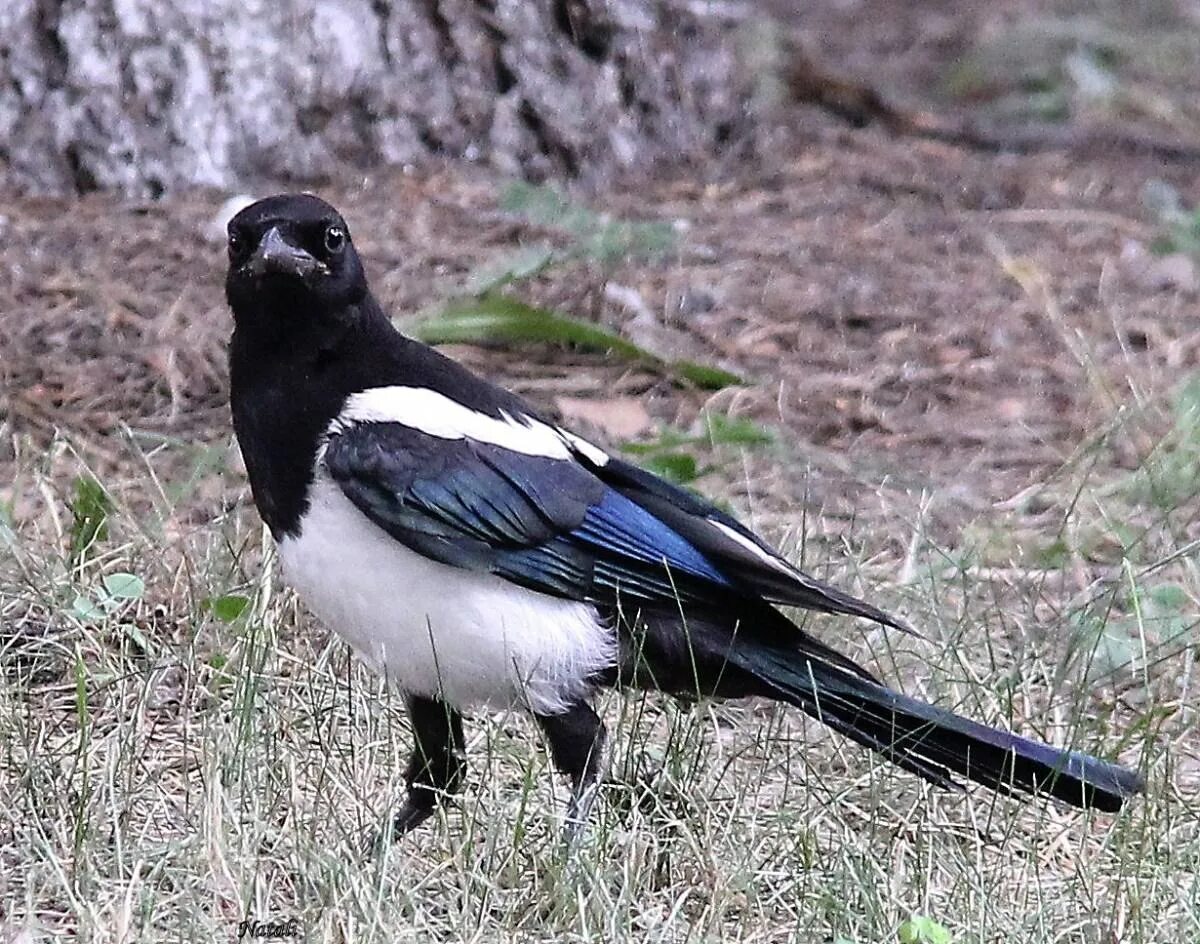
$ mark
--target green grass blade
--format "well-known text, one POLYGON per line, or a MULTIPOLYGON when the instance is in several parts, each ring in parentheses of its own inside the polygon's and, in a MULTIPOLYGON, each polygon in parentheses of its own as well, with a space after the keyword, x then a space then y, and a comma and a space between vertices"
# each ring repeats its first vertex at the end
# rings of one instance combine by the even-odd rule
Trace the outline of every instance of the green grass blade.
POLYGON ((722 369, 689 361, 668 362, 649 351, 601 326, 571 318, 499 293, 489 292, 478 297, 451 302, 441 313, 406 327, 407 333, 418 340, 431 344, 460 343, 483 343, 509 345, 540 343, 567 345, 578 349, 609 354, 657 368, 668 374, 690 382, 703 389, 718 389, 743 382, 740 377, 722 369))
POLYGON ((746 381, 738 375, 718 367, 685 360, 679 360, 669 363, 671 373, 690 382, 700 389, 709 390, 718 390, 730 386, 743 385, 746 381))
POLYGON ((585 350, 614 353, 632 359, 657 359, 638 346, 601 327, 559 315, 547 309, 531 305, 504 295, 489 293, 478 298, 451 302, 440 314, 409 327, 409 333, 417 339, 430 344, 455 343, 498 343, 502 344, 541 343, 567 344, 585 350))
POLYGON ((74 483, 74 493, 70 507, 72 518, 70 533, 70 561, 72 567, 78 567, 94 544, 108 538, 108 519, 113 509, 111 501, 102 485, 92 476, 78 476, 74 483))
POLYGON ((531 278, 541 273, 557 260, 557 253, 549 246, 534 246, 524 248, 474 270, 467 277, 465 288, 468 293, 477 296, 492 292, 511 283, 531 278))

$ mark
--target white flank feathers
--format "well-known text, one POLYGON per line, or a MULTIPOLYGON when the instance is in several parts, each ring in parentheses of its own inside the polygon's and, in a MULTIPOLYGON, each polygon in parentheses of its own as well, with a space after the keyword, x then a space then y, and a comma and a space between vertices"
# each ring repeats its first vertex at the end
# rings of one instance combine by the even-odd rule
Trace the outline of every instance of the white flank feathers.
MULTIPOLYGON (((591 606, 527 590, 494 575, 471 572, 436 562, 405 548, 366 518, 321 471, 317 473, 299 535, 285 537, 278 547, 285 577, 322 621, 340 634, 372 665, 409 693, 441 697, 453 705, 506 707, 523 702, 542 715, 559 713, 588 691, 588 677, 615 664, 618 642, 591 606)), ((473 412, 461 407, 451 415, 486 431, 481 438, 492 442, 506 425, 496 420, 480 423, 473 412)), ((550 444, 539 428, 525 427, 529 433, 513 432, 507 441, 531 448, 550 444)), ((430 411, 419 428, 448 430, 444 403, 415 398, 442 411, 440 420, 430 411)), ((417 425, 410 412, 406 422, 417 425)), ((359 403, 360 418, 367 407, 359 403)))

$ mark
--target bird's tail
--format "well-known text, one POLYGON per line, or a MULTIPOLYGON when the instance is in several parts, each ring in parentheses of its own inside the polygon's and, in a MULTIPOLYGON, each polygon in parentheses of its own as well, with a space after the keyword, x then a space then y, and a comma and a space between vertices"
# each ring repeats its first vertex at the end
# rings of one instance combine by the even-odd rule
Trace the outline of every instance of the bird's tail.
POLYGON ((853 740, 876 751, 895 764, 941 786, 956 787, 956 774, 1004 793, 1048 794, 1077 807, 1093 807, 1110 812, 1119 810, 1125 800, 1143 789, 1144 782, 1137 772, 1075 751, 1065 751, 986 726, 885 688, 861 670, 822 662, 818 651, 808 655, 744 639, 724 654, 728 661, 756 679, 770 696, 791 704, 853 740))

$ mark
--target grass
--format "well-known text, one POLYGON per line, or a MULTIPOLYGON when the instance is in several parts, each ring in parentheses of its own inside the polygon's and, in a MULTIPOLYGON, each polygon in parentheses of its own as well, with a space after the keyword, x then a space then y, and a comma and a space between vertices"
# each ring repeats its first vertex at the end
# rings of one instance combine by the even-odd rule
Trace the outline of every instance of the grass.
POLYGON ((742 378, 718 367, 687 360, 668 361, 605 328, 583 320, 568 317, 501 294, 489 292, 476 297, 453 302, 436 315, 405 326, 406 333, 428 344, 467 343, 514 345, 559 345, 585 351, 596 351, 640 365, 707 390, 717 390, 742 383, 742 378))
POLYGON ((294 921, 305 940, 941 941, 1193 941, 1200 932, 1200 822, 1187 798, 1197 784, 1191 684, 1199 581, 1186 547, 1200 479, 1176 415, 1153 461, 1118 477, 1102 462, 1120 426, 1044 486, 1036 507, 1005 510, 976 521, 958 545, 940 546, 900 509, 846 526, 815 514, 794 550, 809 568, 904 611, 930 638, 925 644, 821 618, 808 623, 916 692, 984 719, 1139 762, 1149 777, 1148 793, 1117 818, 1014 803, 980 791, 948 796, 917 783, 793 713, 762 703, 681 705, 655 696, 604 696, 603 709, 613 731, 612 775, 585 846, 567 861, 557 838, 565 795, 530 724, 518 714, 477 715, 469 726, 470 783, 461 801, 419 832, 371 856, 363 847, 400 795, 409 736, 400 701, 274 587, 273 566, 255 517, 232 502, 242 491, 239 473, 186 446, 124 442, 142 470, 97 490, 71 484, 81 461, 61 442, 47 455, 18 456, 19 477, 66 510, 86 492, 85 526, 65 513, 14 526, 3 564, 0 706, 0 928, 31 927, 34 940, 137 941, 232 939, 241 920, 294 921), (188 525, 189 492, 180 497, 164 476, 189 477, 199 463, 226 513, 188 525), (1174 511, 1142 501, 1147 477, 1170 476, 1174 511), (1112 558, 1099 579, 1080 588, 1074 570, 1098 554, 1112 558), (1133 643, 1110 659, 1102 639, 1112 626, 1133 643), (1132 529, 1115 552, 1101 537, 1119 525, 1132 529), (1155 605, 1176 621, 1162 639, 1155 605), (885 551, 902 536, 906 562, 885 551))

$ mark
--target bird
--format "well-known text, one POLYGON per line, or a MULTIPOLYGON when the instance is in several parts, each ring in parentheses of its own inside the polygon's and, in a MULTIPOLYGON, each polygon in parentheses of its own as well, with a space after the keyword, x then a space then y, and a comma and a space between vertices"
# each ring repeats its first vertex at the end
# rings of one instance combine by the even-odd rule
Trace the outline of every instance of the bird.
POLYGON ((994 728, 893 690, 860 665, 795 624, 781 606, 862 619, 903 631, 905 621, 805 573, 725 510, 562 427, 518 397, 396 329, 373 294, 346 222, 332 205, 309 193, 283 193, 251 203, 228 222, 226 296, 234 324, 229 349, 231 415, 254 502, 277 547, 283 577, 311 610, 403 694, 415 741, 405 774, 406 793, 389 827, 397 837, 420 824, 460 790, 466 777, 463 714, 479 708, 520 708, 536 719, 554 766, 572 785, 564 827, 571 836, 582 831, 605 770, 607 731, 592 702, 603 689, 654 690, 683 697, 765 698, 794 707, 912 774, 939 787, 965 789, 965 780, 1007 795, 1053 798, 1071 806, 1115 812, 1144 785, 1132 768, 994 728))

